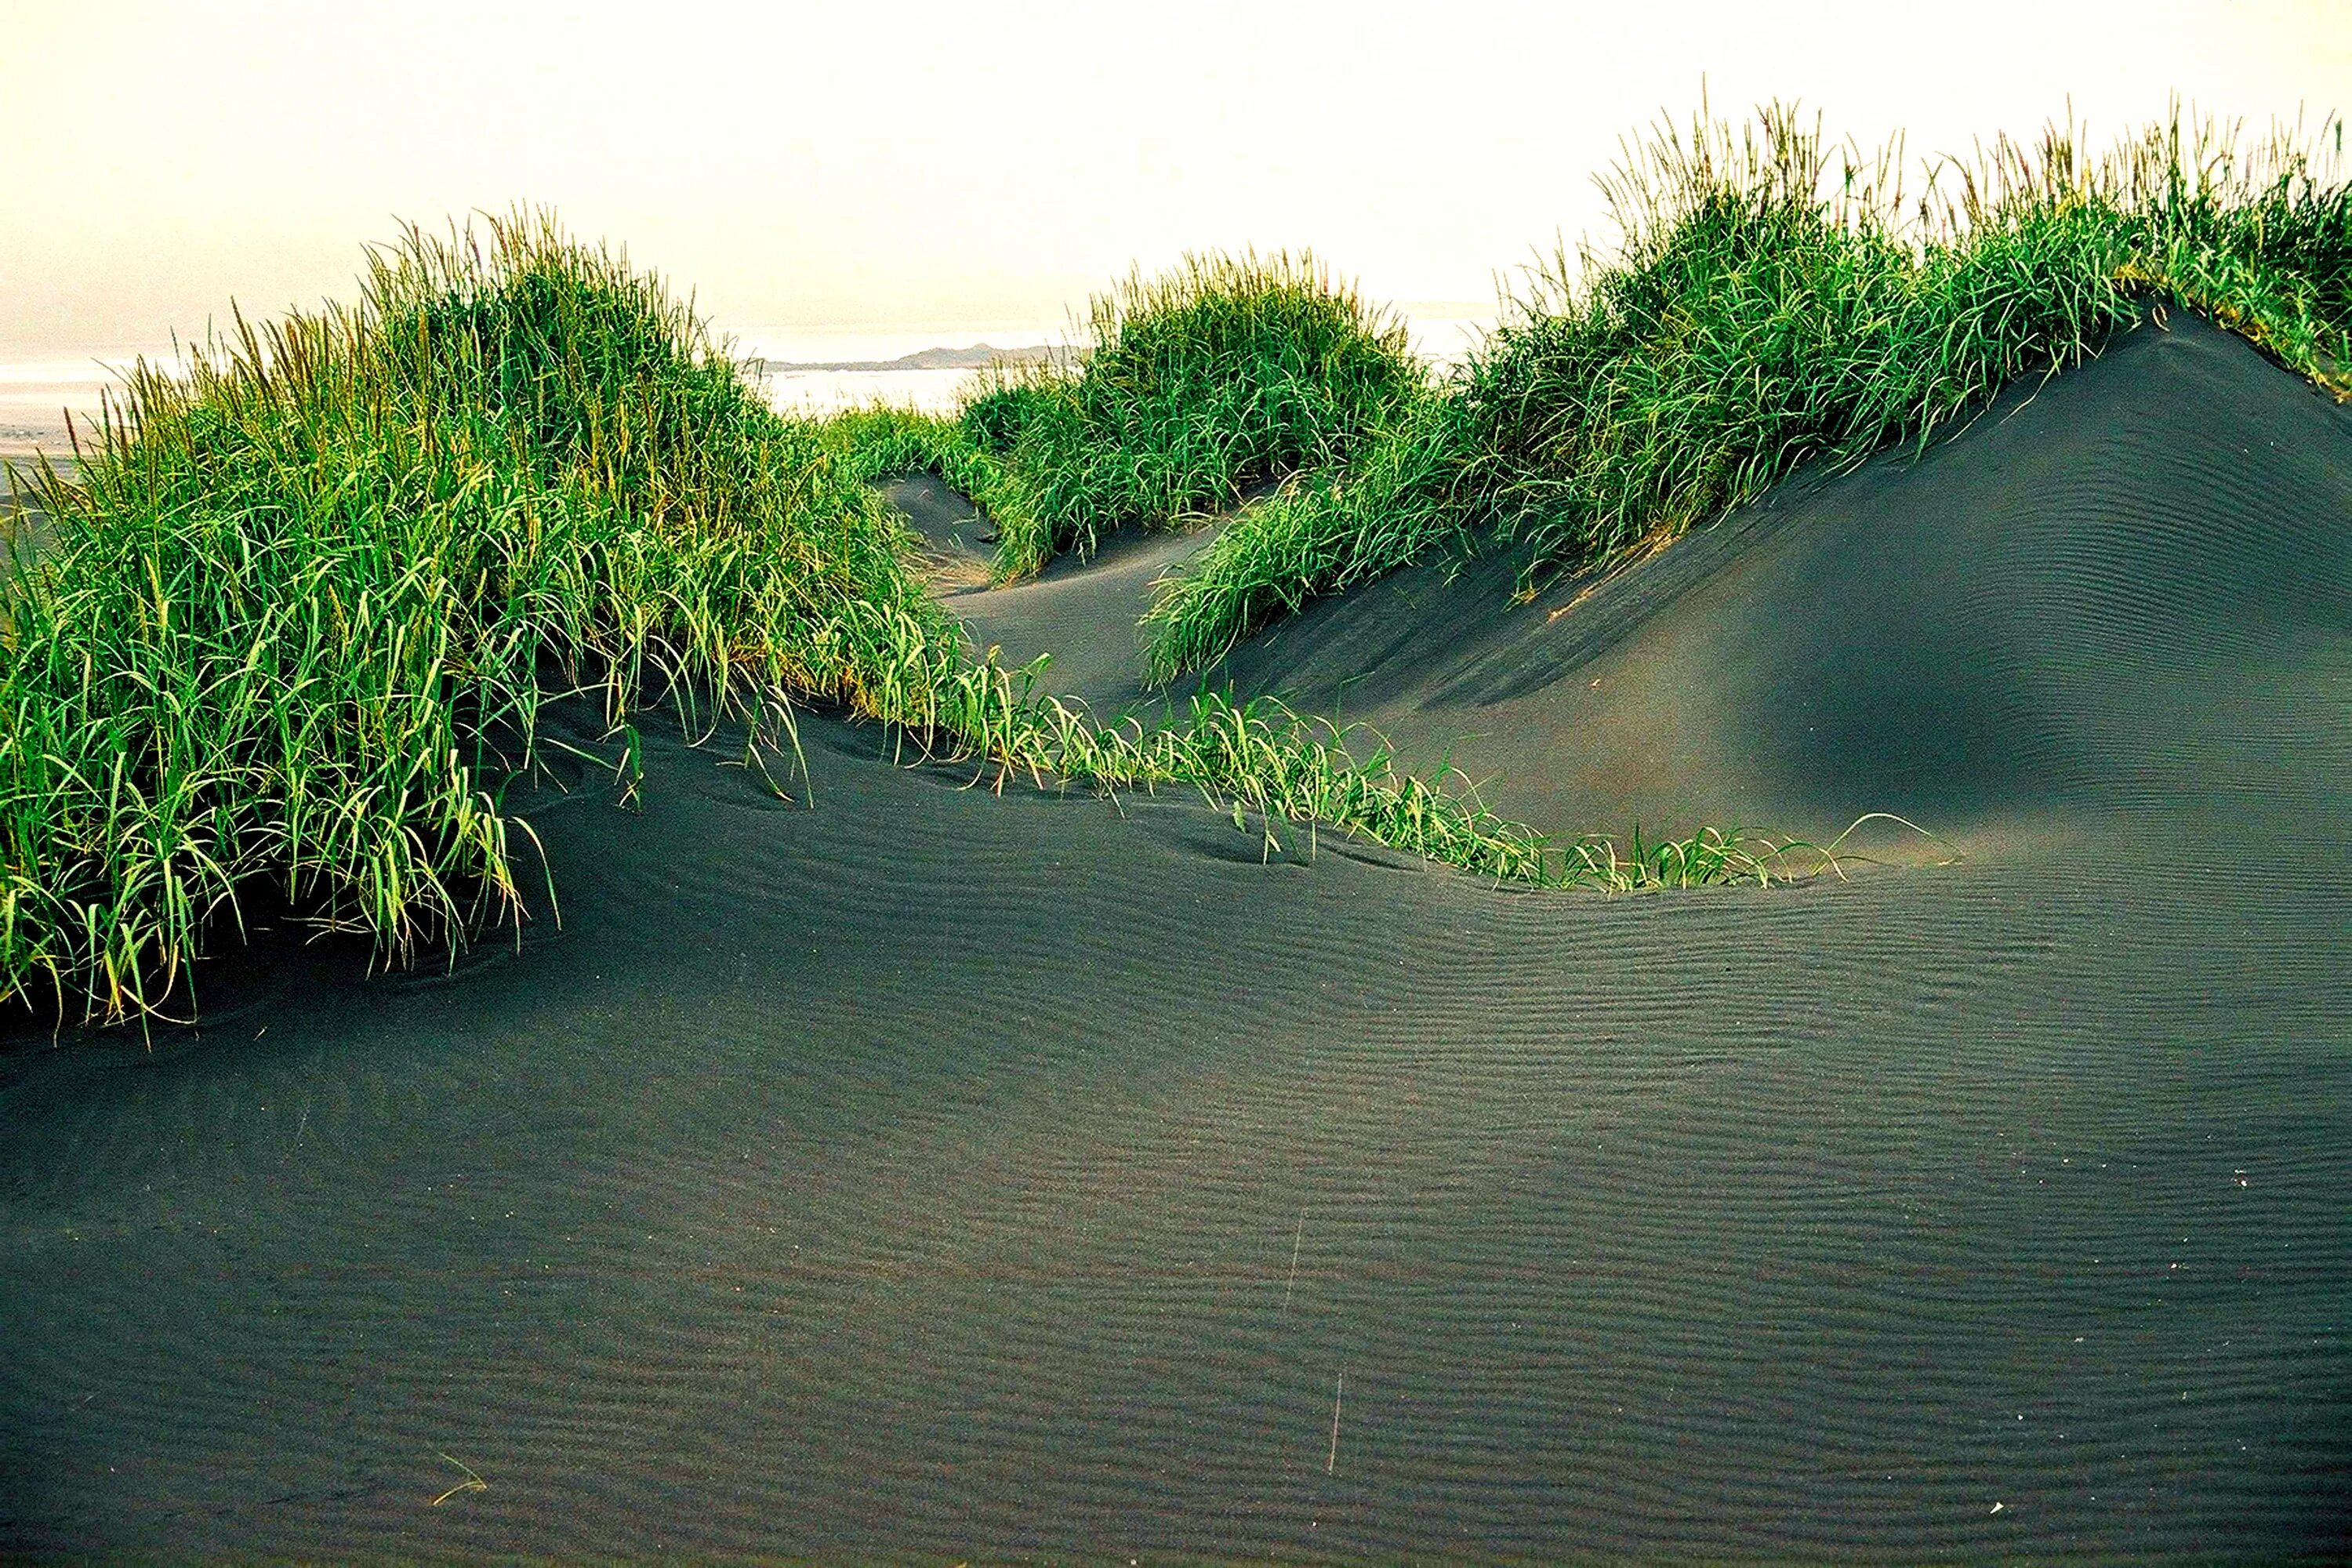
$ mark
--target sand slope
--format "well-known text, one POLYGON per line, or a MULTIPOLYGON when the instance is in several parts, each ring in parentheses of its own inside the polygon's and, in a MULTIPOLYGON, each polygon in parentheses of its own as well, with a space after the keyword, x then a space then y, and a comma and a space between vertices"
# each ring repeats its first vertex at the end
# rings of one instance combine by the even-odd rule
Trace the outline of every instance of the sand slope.
MULTIPOLYGON (((2229 335, 2189 318, 2134 333, 2084 372, 2012 393, 1958 441, 1826 484, 1809 478, 1629 571, 1558 584, 1531 605, 1512 605, 1513 561, 1437 562, 1310 609, 1236 651, 1211 678, 1375 726, 1423 760, 1449 753, 1503 808, 1553 829, 1733 820, 1830 832, 1865 810, 1898 810, 1966 833, 2012 818, 2214 807, 2317 809, 2352 761, 2352 731, 2341 724, 2344 633, 2352 623, 2352 492, 2343 411, 2229 335)), ((1052 650, 1059 685, 1107 710, 1151 706, 1130 631, 1152 579, 1202 540, 1122 541, 1098 567, 952 601, 982 640, 1018 657, 1052 650)), ((949 515, 935 489, 911 498, 928 519, 949 515)))
MULTIPOLYGON (((776 804, 723 756, 656 741, 641 816, 583 776, 538 806, 566 916, 444 973, 363 980, 347 950, 299 948, 218 977, 203 1032, 1 1056, 0 1547, 279 1552, 1528 1553, 2341 1552, 2352 1464, 2352 868, 2335 839, 2352 783, 2352 420, 2233 341, 2178 322, 2012 405, 1926 459, 1799 488, 1609 584, 1567 615, 1498 607, 1491 579, 1419 572, 1319 608, 1235 655, 1238 679, 1305 698, 1352 673, 1345 710, 1460 756, 1513 811, 1576 826, 1714 814, 1809 831, 1876 806, 1927 816, 1968 858, 1814 887, 1626 899, 1507 892, 1374 850, 1276 861, 1196 803, 1057 797, 877 763, 875 732, 810 721, 814 809, 776 804)), ((958 596, 983 639, 1060 638, 1062 679, 1109 705, 1132 693, 1132 606, 1175 540, 1142 540, 1024 588, 958 596)))

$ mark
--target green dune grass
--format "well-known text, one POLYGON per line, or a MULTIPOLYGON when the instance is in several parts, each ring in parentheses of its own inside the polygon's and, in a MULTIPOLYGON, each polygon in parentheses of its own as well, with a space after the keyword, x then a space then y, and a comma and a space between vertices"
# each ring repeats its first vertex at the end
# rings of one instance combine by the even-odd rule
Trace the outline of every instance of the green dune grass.
POLYGON ((1509 302, 1505 321, 1433 400, 1385 429, 1354 463, 1242 512, 1193 565, 1165 582, 1144 620, 1150 661, 1161 680, 1206 664, 1239 638, 1311 597, 1367 581, 1458 541, 1502 538, 1523 549, 1531 577, 1578 568, 1722 515, 1811 460, 1843 466, 1900 443, 1921 446, 1958 429, 2007 384, 2076 364, 2121 330, 2168 307, 2200 311, 2340 396, 2352 393, 2352 195, 2341 175, 2342 125, 2250 142, 2232 128, 2170 120, 2096 157, 2055 127, 2032 147, 2000 141, 1974 159, 1934 163, 1924 193, 1906 195, 1899 147, 1869 157, 1827 146, 1819 129, 1776 107, 1740 131, 1702 119, 1634 141, 1605 187, 1622 237, 1613 251, 1561 252, 1509 302))
MULTIPOLYGON (((912 541, 866 481, 887 442, 936 439, 936 426, 877 414, 854 430, 779 416, 660 282, 527 215, 444 241, 416 232, 373 257, 360 304, 237 331, 195 354, 184 379, 140 366, 70 478, 51 467, 16 477, 47 513, 46 545, 0 592, 0 1000, 112 1020, 193 1005, 190 964, 262 893, 323 926, 370 934, 388 963, 523 918, 530 832, 503 796, 542 752, 541 707, 558 695, 597 699, 612 728, 602 760, 636 788, 634 713, 665 703, 698 735, 725 720, 779 793, 793 782, 793 702, 824 701, 904 729, 922 752, 1097 787, 1196 788, 1241 822, 1312 821, 1498 876, 1624 888, 1689 879, 1681 862, 1633 865, 1499 821, 1467 795, 1349 754, 1343 736, 1278 710, 1202 699, 1183 726, 1107 728, 1035 691, 1033 676, 975 661, 909 565, 912 541)), ((1782 846, 1759 844, 1696 879, 1776 874, 1782 846)), ((1220 468, 1154 493, 1190 496, 1233 479, 1220 468)), ((1308 439, 1295 432, 1250 446, 1244 468, 1308 439)), ((945 457, 987 461, 959 441, 945 457)))
POLYGON ((794 703, 822 702, 904 730, 919 752, 1069 784, 1198 789, 1243 824, 1318 823, 1496 876, 1620 889, 1780 875, 1834 863, 1834 851, 1714 832, 1665 845, 1544 837, 1309 718, 1204 695, 1170 727, 1104 726, 969 650, 913 567, 914 543, 869 481, 915 466, 935 469, 992 513, 1006 577, 1122 528, 1233 515, 1195 563, 1160 584, 1143 627, 1157 676, 1199 668, 1269 618, 1442 549, 1509 543, 1538 581, 1708 521, 1810 462, 1840 466, 1956 431, 2008 383, 2063 369, 2166 308, 2200 311, 2337 395, 2352 395, 2352 196, 2341 176, 2341 122, 2313 139, 2166 123, 2094 158, 2067 132, 1937 165, 1923 195, 1902 192, 1897 155, 1842 153, 1782 110, 1740 131, 1704 120, 1635 142, 1608 184, 1621 242, 1553 258, 1463 367, 1435 384, 1394 321, 1304 258, 1203 258, 1097 299, 1081 348, 1054 363, 986 375, 953 417, 876 407, 821 422, 781 416, 660 282, 527 215, 441 241, 416 232, 373 257, 359 304, 237 331, 195 355, 184 380, 142 366, 77 467, 13 477, 46 513, 39 557, 0 576, 0 999, 114 1020, 185 1005, 191 963, 261 890, 323 925, 368 933, 392 963, 521 918, 531 848, 503 793, 541 756, 543 704, 588 693, 613 726, 604 760, 634 786, 634 713, 665 704, 697 735, 724 721, 781 793, 792 785, 794 703))
POLYGON ((867 472, 921 466, 938 472, 987 510, 1000 534, 995 570, 1000 581, 1033 574, 1061 551, 1090 552, 1104 532, 1127 525, 1164 528, 1201 520, 1235 505, 1253 485, 1295 473, 1339 470, 1401 412, 1427 394, 1428 373, 1408 350, 1403 326, 1326 274, 1311 258, 1202 255, 1156 279, 1138 274, 1092 300, 1081 347, 1045 363, 1002 367, 984 374, 955 420, 877 410, 845 422, 842 435, 867 472))
POLYGON ((142 366, 71 483, 47 470, 28 477, 49 518, 54 542, 0 612, 8 660, 0 689, 0 997, 42 986, 108 1017, 150 1010, 173 992, 208 925, 235 919, 237 895, 263 881, 325 923, 372 932, 394 959, 517 910, 517 826, 499 807, 499 787, 533 757, 539 705, 551 690, 596 687, 616 723, 641 700, 675 700, 690 718, 772 689, 822 693, 869 710, 898 623, 946 634, 896 548, 894 525, 864 487, 826 466, 815 434, 775 418, 656 284, 530 222, 496 226, 489 251, 416 235, 373 259, 362 305, 251 328, 196 356, 185 383, 142 366))

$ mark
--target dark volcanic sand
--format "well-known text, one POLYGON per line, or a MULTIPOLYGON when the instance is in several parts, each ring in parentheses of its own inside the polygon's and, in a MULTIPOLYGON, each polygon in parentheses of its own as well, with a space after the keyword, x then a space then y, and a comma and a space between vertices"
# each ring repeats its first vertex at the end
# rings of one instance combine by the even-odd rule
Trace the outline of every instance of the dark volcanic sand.
MULTIPOLYGON (((2352 419, 2231 339, 2177 321, 2002 409, 1928 458, 1796 489, 1624 575, 1566 616, 1504 605, 1491 566, 1416 572, 1301 616, 1231 661, 1244 685, 1346 699, 1415 748, 1449 741, 1501 806, 1556 826, 1717 818, 1818 833, 1873 807, 1921 816, 1967 857, 1803 888, 1617 899, 1516 892, 1326 837, 1311 864, 1277 860, 1198 804, 960 789, 964 774, 884 767, 876 732, 807 720, 815 810, 777 805, 725 756, 656 741, 641 816, 589 782, 532 811, 559 875, 565 922, 443 972, 365 980, 348 949, 319 947, 218 977, 201 1033, 24 1042, 0 1062, 7 1289, 0 1295, 0 1547, 220 1552, 1722 1554, 2340 1553, 2352 1519, 2352 878, 2341 840, 2352 776, 2352 419)), ((1137 593, 1175 541, 1143 540, 1029 587, 956 597, 984 639, 1058 637, 1069 686, 1117 705, 1137 593)))

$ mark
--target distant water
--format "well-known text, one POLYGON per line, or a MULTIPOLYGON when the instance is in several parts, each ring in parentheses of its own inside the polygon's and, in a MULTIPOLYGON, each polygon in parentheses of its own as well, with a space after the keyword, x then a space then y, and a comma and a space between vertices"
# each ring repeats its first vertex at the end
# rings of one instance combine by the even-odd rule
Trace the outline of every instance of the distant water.
MULTIPOLYGON (((68 447, 67 419, 95 423, 104 396, 142 353, 152 363, 173 363, 176 351, 166 342, 143 344, 97 344, 0 353, 0 458, 26 459, 37 449, 58 453, 68 447)), ((914 332, 836 331, 783 329, 745 331, 732 335, 732 346, 740 358, 811 364, 880 363, 934 348, 967 348, 982 343, 1011 350, 1066 343, 1069 322, 1013 321, 914 332)), ((775 372, 767 379, 770 400, 785 412, 820 414, 880 400, 938 411, 953 407, 972 378, 970 370, 798 371, 775 372)), ((1465 317, 1412 318, 1409 322, 1416 352, 1442 364, 1457 360, 1488 322, 1465 317)))
POLYGON ((170 345, 115 345, 40 351, 0 358, 0 459, 24 459, 38 449, 59 453, 68 449, 67 412, 78 422, 98 420, 104 394, 119 387, 121 376, 142 353, 155 361, 169 361, 173 355, 170 345))
MULTIPOLYGON (((735 335, 735 350, 742 357, 800 364, 887 363, 930 348, 964 349, 983 343, 1008 350, 1061 343, 1066 336, 1066 324, 1049 321, 982 323, 969 328, 909 332, 831 331, 785 328, 745 331, 735 335)), ((882 401, 939 411, 952 407, 974 373, 961 369, 889 371, 779 371, 768 376, 771 402, 785 412, 822 414, 882 401)))

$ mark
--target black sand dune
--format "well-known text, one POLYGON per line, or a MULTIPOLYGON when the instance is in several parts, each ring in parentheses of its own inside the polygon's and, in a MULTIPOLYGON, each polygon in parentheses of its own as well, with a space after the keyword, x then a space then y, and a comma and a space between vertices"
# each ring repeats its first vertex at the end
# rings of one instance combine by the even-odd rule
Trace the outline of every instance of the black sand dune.
MULTIPOLYGON (((2231 336, 2189 319, 2135 333, 2085 371, 2011 394, 1961 440, 1825 484, 1802 481, 1630 571, 1559 585, 1529 607, 1508 604, 1517 567, 1507 557, 1433 563, 1309 610, 1236 651, 1212 679, 1372 726, 1423 763, 1449 755, 1505 811, 1554 829, 1738 821, 1831 834, 1866 810, 1891 810, 1972 834, 2067 815, 2284 805, 2307 821, 2326 809, 2352 760, 2341 637, 2352 619, 2352 497, 2342 411, 2231 336)), ((1205 542, 1201 536, 1119 541, 1086 569, 1061 563, 1037 584, 951 600, 975 634, 1017 659, 1052 652, 1051 683, 1106 713, 1159 710, 1165 700, 1143 689, 1133 626, 1156 576, 1205 542)), ((925 480, 899 491, 934 538, 965 508, 925 480)))
MULTIPOLYGON (((1066 798, 879 763, 875 732, 807 721, 814 809, 778 805, 713 749, 656 742, 641 816, 587 776, 538 807, 565 915, 443 972, 369 979, 335 946, 224 967, 202 1032, 19 1044, 3 1058, 0 1547, 272 1552, 1399 1553, 2337 1555, 2352 1544, 2352 873, 2342 845, 2352 742, 2352 419, 2230 338, 2177 323, 1996 412, 1953 446, 1782 496, 1604 584, 1566 614, 1499 605, 1491 567, 1416 573, 1315 610, 1234 657, 1234 678, 1316 705, 1347 676, 1345 712, 1461 759, 1504 807, 1555 826, 1715 818, 1819 832, 1874 807, 1919 816, 1967 855, 1803 888, 1628 898, 1498 892, 1460 874, 1333 842, 1266 865, 1255 837, 1184 800, 1066 798)), ((1011 652, 1059 648, 1058 679, 1110 707, 1131 695, 1135 596, 1176 541, 1149 540, 958 607, 1011 652)))

